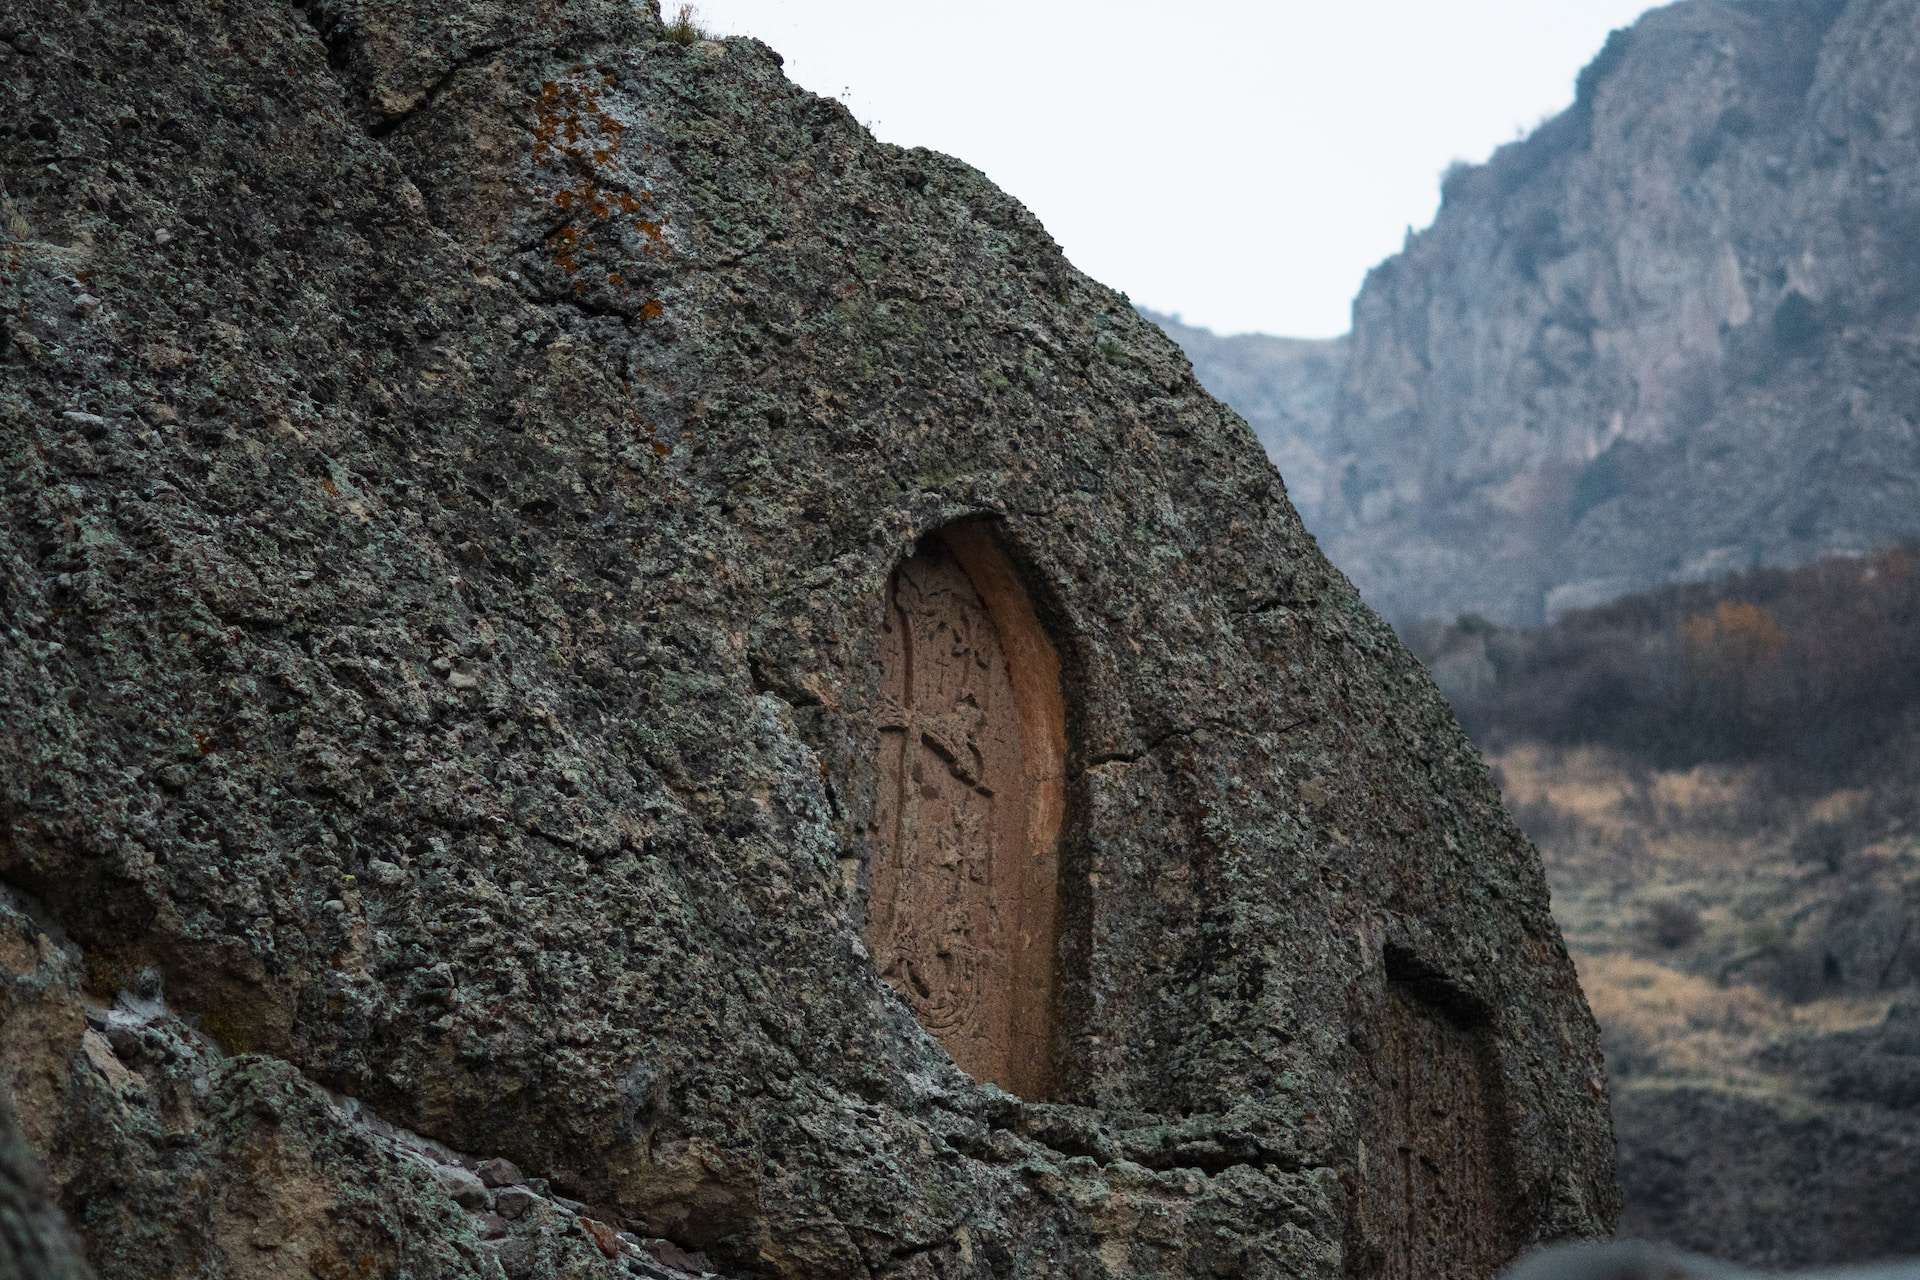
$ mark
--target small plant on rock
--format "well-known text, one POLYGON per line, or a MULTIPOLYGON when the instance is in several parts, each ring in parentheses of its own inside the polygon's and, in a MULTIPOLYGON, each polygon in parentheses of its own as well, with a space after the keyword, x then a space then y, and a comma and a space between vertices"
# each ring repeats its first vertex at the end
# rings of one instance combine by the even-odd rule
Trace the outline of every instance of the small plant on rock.
POLYGON ((690 46, 706 38, 706 33, 697 25, 695 5, 689 4, 681 4, 673 18, 665 24, 665 35, 671 42, 684 46, 690 46))

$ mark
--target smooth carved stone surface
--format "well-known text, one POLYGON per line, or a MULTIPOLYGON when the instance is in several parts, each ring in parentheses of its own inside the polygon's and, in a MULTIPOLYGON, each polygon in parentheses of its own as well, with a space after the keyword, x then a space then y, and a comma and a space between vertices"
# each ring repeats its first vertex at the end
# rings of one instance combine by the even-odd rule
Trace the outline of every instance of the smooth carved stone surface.
POLYGON ((1372 1063, 1372 1118, 1360 1225, 1373 1247, 1358 1252, 1352 1273, 1380 1280, 1485 1280, 1515 1252, 1503 1184, 1509 1175, 1499 1099, 1480 1031, 1401 982, 1391 980, 1385 997, 1386 1013, 1372 1063))
MULTIPOLYGON (((1053 955, 1057 940, 1057 816, 1048 815, 1046 792, 1059 773, 1058 743, 1023 725, 1022 694, 1012 673, 1027 654, 1001 637, 1019 635, 1020 599, 1004 591, 996 611, 947 539, 933 538, 894 572, 889 584, 882 651, 883 689, 879 710, 880 743, 867 934, 879 971, 965 1071, 1027 1097, 1043 1096, 1049 1084, 1053 955)), ((982 537, 967 544, 984 560, 995 553, 982 537)), ((1056 677, 1031 695, 1058 700, 1056 677)))

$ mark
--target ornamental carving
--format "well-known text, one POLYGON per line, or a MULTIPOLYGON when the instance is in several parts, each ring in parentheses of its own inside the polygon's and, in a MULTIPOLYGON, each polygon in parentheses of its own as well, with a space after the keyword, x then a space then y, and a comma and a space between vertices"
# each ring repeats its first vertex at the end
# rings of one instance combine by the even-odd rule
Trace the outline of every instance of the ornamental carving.
POLYGON ((1050 1080, 1064 738, 1056 658, 1011 567, 984 531, 963 527, 929 539, 890 578, 882 639, 882 687, 877 716, 879 753, 868 902, 868 943, 880 973, 966 1072, 1028 1097, 1044 1096, 1050 1080))

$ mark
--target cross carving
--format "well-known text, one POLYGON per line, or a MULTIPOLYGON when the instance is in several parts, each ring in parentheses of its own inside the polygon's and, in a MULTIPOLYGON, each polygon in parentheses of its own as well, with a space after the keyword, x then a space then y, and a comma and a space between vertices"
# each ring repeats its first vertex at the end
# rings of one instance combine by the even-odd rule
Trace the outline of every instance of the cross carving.
POLYGON ((995 794, 984 780, 983 758, 977 737, 982 715, 969 694, 959 705, 966 710, 932 711, 923 709, 889 696, 883 697, 878 710, 878 728, 883 732, 891 731, 903 733, 910 742, 919 741, 941 758, 955 777, 985 797, 995 794))

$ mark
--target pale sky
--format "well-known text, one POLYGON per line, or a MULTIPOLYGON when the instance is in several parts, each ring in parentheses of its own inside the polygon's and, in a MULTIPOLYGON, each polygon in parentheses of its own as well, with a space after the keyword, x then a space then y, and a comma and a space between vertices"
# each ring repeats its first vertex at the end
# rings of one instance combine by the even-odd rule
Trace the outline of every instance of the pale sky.
POLYGON ((1612 30, 1654 6, 1642 0, 1194 0, 1179 4, 1124 0, 704 0, 696 15, 710 32, 758 36, 785 56, 788 76, 815 92, 837 97, 883 141, 930 147, 965 159, 1030 207, 1079 268, 1145 305, 1224 332, 1255 331, 1326 337, 1346 330, 1350 303, 1367 268, 1399 248, 1408 228, 1429 224, 1437 207, 1439 174, 1453 158, 1476 160, 1572 101, 1574 77, 1612 30))

